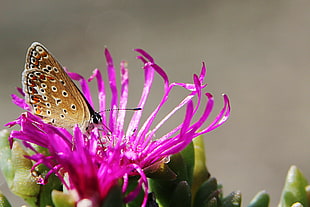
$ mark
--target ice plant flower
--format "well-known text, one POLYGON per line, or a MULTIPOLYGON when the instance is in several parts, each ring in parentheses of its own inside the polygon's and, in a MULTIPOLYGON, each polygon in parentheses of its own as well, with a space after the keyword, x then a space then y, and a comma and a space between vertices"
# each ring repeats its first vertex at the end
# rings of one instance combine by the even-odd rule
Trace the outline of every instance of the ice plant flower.
POLYGON ((37 162, 33 167, 33 172, 39 164, 45 164, 50 170, 45 178, 38 177, 38 184, 45 184, 50 174, 54 173, 60 178, 62 182, 75 198, 78 206, 82 202, 85 206, 85 201, 92 206, 99 206, 107 195, 112 186, 118 185, 118 180, 122 178, 125 174, 134 169, 129 166, 121 166, 118 161, 122 155, 117 147, 106 147, 105 151, 100 154, 98 152, 98 138, 99 133, 92 132, 87 139, 78 126, 74 128, 73 135, 64 129, 58 128, 45 123, 38 117, 28 112, 21 115, 16 121, 9 123, 10 125, 14 124, 18 124, 22 127, 20 131, 12 131, 10 136, 24 141, 24 145, 37 153, 28 157, 37 162), (28 144, 30 142, 49 149, 49 155, 38 152, 33 146, 28 144), (64 178, 68 174, 69 182, 64 178))
MULTIPOLYGON (((182 150, 196 137, 211 131, 222 125, 228 119, 230 112, 229 98, 224 94, 224 105, 218 114, 208 126, 204 126, 213 109, 214 101, 211 93, 203 93, 203 89, 208 85, 203 82, 206 76, 206 67, 203 63, 200 75, 193 75, 193 83, 170 83, 167 75, 148 53, 140 49, 135 50, 140 54, 137 58, 142 61, 145 79, 142 93, 137 108, 143 109, 134 111, 131 120, 125 130, 125 120, 126 110, 117 110, 126 108, 128 99, 129 77, 125 62, 121 62, 120 68, 121 84, 121 89, 117 89, 116 72, 112 57, 106 48, 105 53, 107 65, 107 71, 111 93, 110 106, 106 105, 106 88, 100 70, 96 69, 87 81, 97 80, 100 112, 111 108, 108 119, 106 113, 102 113, 102 125, 99 129, 95 127, 90 133, 83 134, 77 125, 73 130, 73 134, 69 133, 66 129, 58 128, 43 122, 37 117, 28 112, 21 115, 17 120, 7 124, 11 126, 17 124, 21 126, 21 130, 11 132, 10 141, 16 138, 24 141, 25 146, 34 150, 35 154, 28 157, 36 162, 35 166, 43 164, 50 168, 50 173, 55 173, 69 190, 75 192, 77 203, 87 200, 95 206, 100 206, 111 187, 119 183, 119 179, 123 179, 123 193, 127 187, 128 176, 135 175, 140 176, 137 188, 125 196, 124 201, 129 202, 135 198, 143 187, 145 193, 142 206, 146 205, 147 199, 148 185, 145 172, 147 168, 182 150), (144 108, 151 90, 153 79, 156 73, 163 79, 164 87, 164 93, 157 106, 142 125, 140 122, 144 108), (167 101, 175 87, 182 87, 188 91, 181 102, 157 124, 152 128, 156 117, 167 101), (163 136, 156 138, 156 132, 177 112, 182 108, 186 108, 183 120, 163 136), (40 153, 27 143, 33 143, 48 149, 50 154, 46 155, 40 153), (65 174, 69 176, 69 182, 64 178, 65 174), (202 104, 204 99, 207 100, 205 106, 202 104), (199 108, 204 107, 203 113, 199 108)), ((67 72, 71 78, 80 82, 82 91, 89 103, 93 106, 92 97, 86 80, 78 74, 67 72)), ((29 111, 28 106, 22 98, 12 95, 15 104, 29 111)))

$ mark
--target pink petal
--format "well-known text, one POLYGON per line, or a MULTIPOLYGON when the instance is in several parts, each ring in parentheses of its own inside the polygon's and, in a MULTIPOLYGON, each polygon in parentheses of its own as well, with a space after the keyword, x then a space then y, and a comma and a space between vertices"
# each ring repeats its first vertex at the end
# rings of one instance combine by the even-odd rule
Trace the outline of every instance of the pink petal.
MULTIPOLYGON (((147 64, 144 68, 144 77, 145 77, 143 89, 140 100, 138 106, 139 107, 143 109, 146 102, 152 86, 154 76, 154 72, 153 68, 148 65, 147 64)), ((140 122, 141 117, 142 113, 142 110, 138 110, 140 111, 135 111, 133 116, 129 124, 126 134, 129 138, 133 131, 136 131, 140 122)))
MULTIPOLYGON (((135 51, 139 53, 143 56, 147 58, 148 60, 148 62, 154 63, 154 60, 151 55, 150 55, 145 51, 141 49, 136 49, 133 51, 135 51)), ((140 57, 139 55, 138 58, 140 57)))
MULTIPOLYGON (((104 112, 106 109, 106 95, 104 81, 101 74, 100 70, 96 69, 93 71, 93 75, 87 80, 90 81, 91 81, 96 77, 98 89, 98 94, 99 104, 100 112, 104 112)), ((106 125, 106 115, 105 113, 101 113, 102 121, 102 123, 106 125)))
POLYGON ((230 105, 228 96, 224 94, 223 96, 224 100, 224 106, 221 111, 210 125, 195 135, 196 136, 198 136, 202 134, 206 133, 215 129, 220 126, 227 121, 227 120, 230 115, 230 105))
POLYGON ((21 98, 14 94, 11 94, 12 102, 16 105, 22 108, 22 109, 30 111, 30 107, 29 106, 25 101, 25 99, 21 98))
POLYGON ((121 64, 121 90, 120 103, 119 107, 121 109, 118 111, 117 122, 116 136, 124 137, 122 136, 124 135, 123 133, 124 121, 126 112, 125 108, 126 109, 128 98, 128 82, 129 84, 128 70, 126 67, 126 62, 122 61, 121 64))
MULTIPOLYGON (((107 70, 110 88, 111 90, 111 109, 115 109, 118 108, 118 94, 116 78, 116 74, 113 62, 113 60, 109 51, 107 50, 109 49, 105 49, 105 54, 107 65, 107 70)), ((116 110, 112 110, 110 114, 109 127, 112 132, 113 132, 116 124, 117 115, 117 111, 116 110)))

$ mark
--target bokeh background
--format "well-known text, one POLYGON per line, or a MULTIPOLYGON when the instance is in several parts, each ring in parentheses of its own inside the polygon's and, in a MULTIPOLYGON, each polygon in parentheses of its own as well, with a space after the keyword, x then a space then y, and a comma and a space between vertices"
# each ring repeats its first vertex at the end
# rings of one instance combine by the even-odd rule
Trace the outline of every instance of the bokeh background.
MULTIPOLYGON (((128 61, 132 80, 130 95, 136 100, 131 102, 133 108, 141 90, 142 77, 141 65, 135 58, 134 48, 143 48, 153 55, 159 65, 165 69, 172 81, 191 82, 193 73, 200 73, 201 61, 206 61, 208 68, 208 91, 215 96, 217 111, 222 105, 222 93, 228 93, 232 106, 232 114, 228 122, 223 126, 205 136, 208 168, 224 186, 225 195, 234 190, 242 190, 244 207, 257 191, 265 189, 271 194, 271 207, 278 203, 285 177, 290 165, 296 164, 310 180, 309 150, 310 144, 310 106, 310 52, 310 1, 302 0, 251 0, 191 1, 161 0, 153 1, 133 0, 121 1, 109 0, 77 1, 37 1, 33 0, 21 1, 2 1, 0 9, 0 65, 1 126, 17 117, 23 111, 10 102, 10 94, 15 93, 15 86, 21 86, 21 74, 24 64, 26 50, 34 40, 41 42, 66 66, 72 71, 88 76, 94 68, 104 69, 103 49, 108 46, 117 65, 123 59, 128 61)), ((6 183, 1 176, 0 189, 8 195, 6 183)), ((10 200, 17 204, 22 203, 10 196, 10 200)), ((159 87, 158 94, 162 92, 159 87)))

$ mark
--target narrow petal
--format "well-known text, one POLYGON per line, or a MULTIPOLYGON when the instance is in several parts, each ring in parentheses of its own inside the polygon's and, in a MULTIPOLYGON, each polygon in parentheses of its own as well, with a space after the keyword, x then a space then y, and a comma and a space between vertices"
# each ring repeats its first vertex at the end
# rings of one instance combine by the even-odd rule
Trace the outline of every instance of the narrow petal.
MULTIPOLYGON (((163 158, 162 157, 173 154, 185 148, 192 139, 190 136, 185 136, 190 125, 191 120, 193 116, 193 102, 189 101, 188 105, 187 103, 186 113, 181 129, 180 134, 176 137, 161 141, 161 144, 156 146, 154 149, 147 154, 145 160, 151 159, 155 157, 159 158, 159 157, 163 158)), ((158 141, 154 141, 155 143, 158 141)))
MULTIPOLYGON (((149 95, 152 85, 154 77, 154 69, 148 65, 144 67, 144 78, 145 76, 143 90, 141 96, 138 106, 139 107, 143 109, 149 95)), ((142 113, 142 110, 138 110, 140 111, 135 111, 129 124, 126 134, 129 138, 133 131, 136 131, 140 122, 141 117, 142 113)))
POLYGON ((25 99, 21 98, 14 94, 11 94, 12 102, 16 105, 20 107, 25 110, 29 111, 30 109, 29 105, 25 102, 25 99))
MULTIPOLYGON (((111 93, 111 109, 114 109, 118 108, 118 94, 116 78, 116 74, 114 65, 112 57, 108 49, 105 49, 105 53, 107 68, 109 82, 111 93)), ((109 127, 111 131, 114 131, 115 126, 117 117, 117 111, 115 110, 114 111, 112 110, 110 114, 110 118, 109 127)))
MULTIPOLYGON (((169 118, 186 104, 197 94, 198 94, 197 97, 198 98, 194 113, 197 111, 200 105, 201 99, 201 88, 202 90, 201 84, 197 76, 195 74, 194 77, 194 84, 187 84, 187 86, 191 85, 190 90, 193 91, 192 93, 188 95, 185 99, 166 116, 158 123, 152 131, 153 132, 148 134, 151 138, 155 133, 169 118)), ((163 139, 167 139, 169 137, 173 134, 180 129, 181 125, 178 126, 162 137, 163 139)), ((173 88, 175 86, 179 86, 184 87, 184 85, 176 83, 172 83, 171 85, 170 83, 170 88, 173 88)), ((189 89, 186 87, 185 87, 185 88, 189 89)), ((170 91, 172 89, 168 90, 170 91)))
MULTIPOLYGON (((98 94, 99 104, 100 112, 104 112, 106 109, 106 95, 104 81, 101 74, 100 70, 96 69, 93 71, 93 75, 87 80, 90 81, 91 81, 96 77, 98 89, 98 94)), ((106 125, 106 115, 105 113, 101 113, 102 121, 102 123, 106 125)))
POLYGON ((198 133, 194 135, 197 136, 198 136, 202 134, 206 133, 215 129, 220 126, 227 121, 227 120, 230 115, 230 104, 228 96, 224 94, 223 96, 224 100, 224 106, 220 112, 211 124, 207 127, 198 133))
POLYGON ((128 82, 129 84, 128 70, 126 67, 127 63, 123 61, 121 63, 120 69, 121 67, 121 89, 120 102, 119 106, 120 110, 118 112, 117 123, 116 136, 120 136, 121 138, 124 134, 123 133, 124 121, 126 113, 126 110, 128 98, 128 82))
POLYGON ((206 73, 207 71, 205 63, 203 61, 202 66, 202 67, 199 77, 200 82, 203 83, 206 76, 206 73))
POLYGON ((164 82, 164 90, 168 90, 167 89, 169 86, 169 81, 168 76, 162 68, 156 64, 151 64, 151 67, 155 69, 155 70, 162 78, 164 82))
POLYGON ((142 185, 144 185, 144 189, 145 193, 144 194, 144 198, 141 207, 145 207, 146 206, 148 191, 148 185, 147 178, 140 166, 139 166, 135 164, 130 165, 138 172, 141 177, 140 178, 138 182, 138 184, 136 188, 132 191, 124 198, 125 202, 129 202, 133 200, 133 199, 137 197, 140 192, 142 188, 142 185))
MULTIPOLYGON (((176 107, 163 118, 154 128, 154 129, 149 132, 147 138, 144 142, 142 146, 142 148, 147 148, 148 143, 151 141, 155 134, 158 129, 160 129, 161 125, 162 127, 166 121, 180 109, 191 100, 194 96, 190 95, 189 95, 176 107)), ((176 127, 168 132, 168 133, 164 135, 160 138, 157 140, 166 140, 169 138, 179 130, 181 129, 182 125, 182 123, 176 127)))
POLYGON ((134 51, 138 52, 139 53, 143 56, 147 58, 148 60, 148 62, 154 63, 154 60, 151 55, 150 55, 145 51, 141 49, 135 49, 134 51))
POLYGON ((212 111, 214 104, 213 96, 209 93, 206 93, 207 98, 208 96, 208 101, 206 105, 205 110, 198 121, 189 128, 194 131, 195 131, 199 129, 205 122, 209 116, 212 111))
POLYGON ((25 97, 25 93, 24 93, 22 88, 18 87, 16 87, 16 90, 24 97, 25 97))
POLYGON ((164 82, 164 95, 159 104, 158 105, 145 122, 141 128, 137 136, 140 138, 135 141, 135 145, 136 147, 138 143, 143 142, 143 141, 151 126, 160 109, 163 105, 168 99, 168 95, 171 89, 169 86, 169 82, 168 78, 166 74, 158 65, 152 64, 149 66, 151 67, 163 78, 164 82))

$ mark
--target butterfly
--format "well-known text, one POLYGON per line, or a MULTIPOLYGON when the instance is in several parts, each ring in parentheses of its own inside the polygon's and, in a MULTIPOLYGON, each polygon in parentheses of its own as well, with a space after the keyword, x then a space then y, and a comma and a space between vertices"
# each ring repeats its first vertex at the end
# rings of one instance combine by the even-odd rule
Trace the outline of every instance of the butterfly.
POLYGON ((62 66, 50 52, 40 43, 34 41, 27 51, 25 67, 22 76, 22 84, 26 102, 30 105, 32 113, 42 118, 44 122, 51 124, 58 127, 69 128, 73 128, 77 123, 82 130, 87 131, 95 125, 101 123, 101 115, 93 109, 83 94, 68 75, 62 66))

